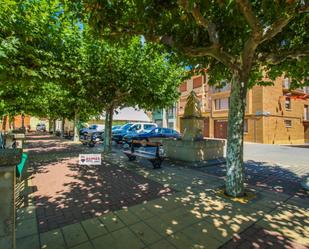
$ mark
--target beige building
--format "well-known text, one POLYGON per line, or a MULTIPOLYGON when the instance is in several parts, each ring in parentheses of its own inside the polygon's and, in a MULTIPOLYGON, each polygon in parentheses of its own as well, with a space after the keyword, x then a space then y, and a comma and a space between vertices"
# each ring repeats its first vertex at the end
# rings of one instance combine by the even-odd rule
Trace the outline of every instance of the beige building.
MULTIPOLYGON (((302 144, 309 141, 309 87, 305 87, 301 89, 289 90, 289 80, 282 77, 276 80, 273 86, 255 86, 248 91, 245 119, 245 131, 244 135, 245 141, 270 144, 302 144)), ((225 86, 220 89, 208 85, 208 77, 207 76, 195 76, 183 83, 180 87, 181 96, 177 105, 177 128, 181 130, 179 121, 183 114, 187 96, 192 90, 196 92, 201 102, 202 113, 205 118, 204 122, 205 124, 204 133, 204 137, 227 138, 227 122, 229 103, 230 85, 222 83, 225 86)))

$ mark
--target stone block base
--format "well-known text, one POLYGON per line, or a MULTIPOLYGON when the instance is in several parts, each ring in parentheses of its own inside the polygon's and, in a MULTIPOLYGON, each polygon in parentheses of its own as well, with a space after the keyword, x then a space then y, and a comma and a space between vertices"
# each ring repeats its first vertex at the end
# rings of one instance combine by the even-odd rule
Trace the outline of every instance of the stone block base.
POLYGON ((211 160, 224 158, 224 154, 225 140, 215 139, 204 139, 200 141, 195 141, 175 140, 169 139, 167 140, 163 140, 163 147, 165 151, 166 156, 171 159, 192 162, 197 162, 211 160))

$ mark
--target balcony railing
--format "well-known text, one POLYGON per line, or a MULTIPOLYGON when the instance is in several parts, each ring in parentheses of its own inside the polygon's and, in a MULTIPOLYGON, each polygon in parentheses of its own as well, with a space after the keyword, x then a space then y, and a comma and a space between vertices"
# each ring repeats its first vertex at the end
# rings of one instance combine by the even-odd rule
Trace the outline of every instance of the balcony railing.
POLYGON ((221 87, 214 86, 210 86, 209 91, 210 89, 210 93, 216 93, 230 91, 231 89, 231 85, 227 83, 227 84, 221 87))
POLYGON ((297 88, 293 89, 290 89, 291 85, 291 83, 288 79, 284 79, 282 83, 282 85, 283 89, 292 91, 297 92, 306 93, 304 94, 309 94, 309 87, 307 86, 297 88))

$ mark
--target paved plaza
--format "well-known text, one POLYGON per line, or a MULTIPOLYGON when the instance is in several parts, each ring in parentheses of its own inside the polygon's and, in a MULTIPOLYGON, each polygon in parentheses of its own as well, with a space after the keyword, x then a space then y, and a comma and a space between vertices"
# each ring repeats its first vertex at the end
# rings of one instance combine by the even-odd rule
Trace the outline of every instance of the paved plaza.
MULTIPOLYGON (((92 249, 117 248, 121 249, 150 248, 166 249, 173 248, 309 248, 309 203, 308 194, 301 190, 300 181, 303 176, 309 173, 309 168, 300 164, 286 164, 263 161, 258 158, 246 158, 246 179, 247 187, 256 197, 245 203, 231 200, 217 193, 224 185, 225 165, 218 165, 205 167, 177 162, 167 161, 163 163, 162 169, 154 170, 149 162, 142 160, 131 162, 117 149, 110 156, 104 156, 102 166, 78 166, 78 153, 93 153, 101 151, 101 147, 90 148, 64 140, 48 136, 28 136, 27 148, 29 155, 29 184, 30 194, 27 204, 17 209, 17 249, 58 248, 92 249)), ((302 148, 291 148, 296 150, 302 148)))

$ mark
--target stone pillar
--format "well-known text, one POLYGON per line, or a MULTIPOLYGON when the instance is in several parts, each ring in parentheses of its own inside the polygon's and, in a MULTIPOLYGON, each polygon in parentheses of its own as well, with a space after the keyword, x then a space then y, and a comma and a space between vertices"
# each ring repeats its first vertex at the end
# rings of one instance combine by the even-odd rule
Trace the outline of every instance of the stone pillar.
POLYGON ((22 153, 21 150, 6 149, 2 149, 0 152, 0 249, 15 249, 15 199, 16 165, 20 162, 22 153))

